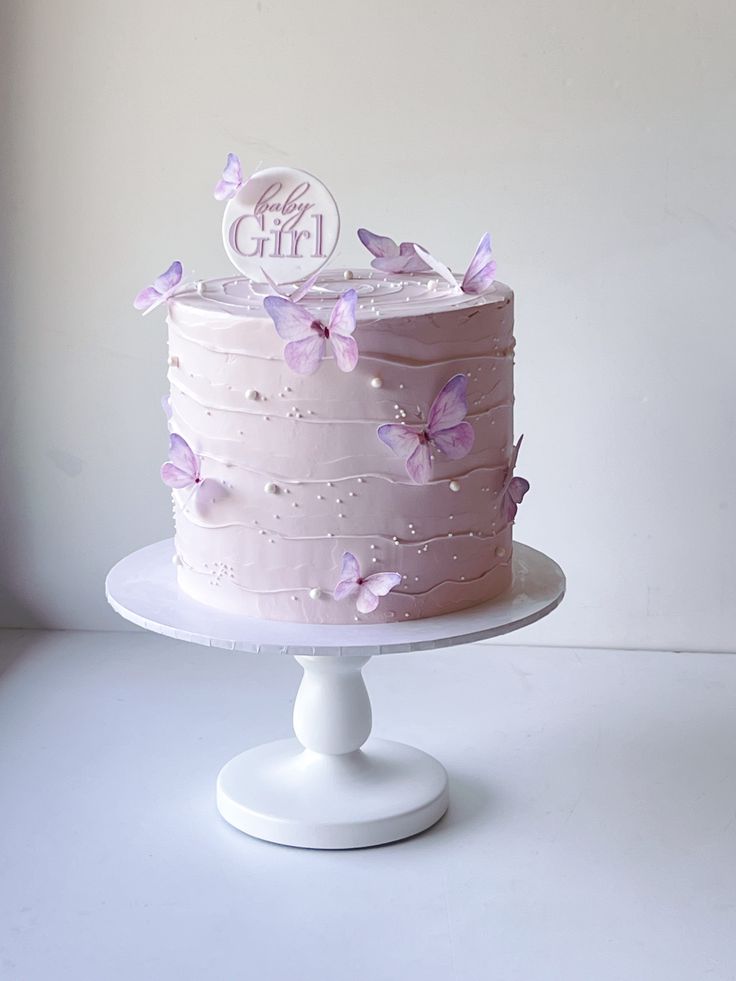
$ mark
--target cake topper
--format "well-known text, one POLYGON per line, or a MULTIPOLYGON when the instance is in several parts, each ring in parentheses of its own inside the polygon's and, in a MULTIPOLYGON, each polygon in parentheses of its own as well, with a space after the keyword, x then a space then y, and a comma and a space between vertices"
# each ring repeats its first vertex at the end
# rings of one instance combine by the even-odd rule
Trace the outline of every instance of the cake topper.
POLYGON ((223 176, 216 189, 216 196, 228 199, 223 220, 223 240, 226 253, 238 270, 253 282, 281 284, 298 282, 310 276, 324 266, 334 252, 339 237, 340 221, 336 202, 324 184, 306 172, 284 167, 276 167, 258 171, 243 181, 239 159, 230 153, 223 176))

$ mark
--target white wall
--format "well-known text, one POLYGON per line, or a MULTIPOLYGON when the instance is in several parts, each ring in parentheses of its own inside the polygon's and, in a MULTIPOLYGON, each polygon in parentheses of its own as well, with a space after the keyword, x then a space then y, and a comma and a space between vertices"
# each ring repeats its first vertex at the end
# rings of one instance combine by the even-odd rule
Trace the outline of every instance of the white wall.
POLYGON ((7 0, 0 8, 3 108, 1 192, 3 246, 0 418, 2 429, 2 621, 7 625, 122 627, 101 596, 104 572, 124 552, 170 534, 170 506, 157 472, 167 444, 158 399, 164 388, 165 331, 161 317, 141 318, 131 308, 132 295, 175 256, 205 277, 230 272, 219 241, 220 208, 209 193, 228 150, 237 150, 246 165, 291 163, 320 174, 336 195, 344 216, 343 261, 363 259, 351 230, 360 224, 426 242, 459 267, 486 226, 493 232, 501 276, 517 290, 517 431, 526 433, 522 470, 534 486, 519 515, 518 536, 558 557, 569 574, 569 597, 558 614, 525 633, 525 642, 706 649, 736 649, 734 467, 736 76, 736 9, 731 2, 466 0, 463 8, 412 0, 282 2, 138 0, 7 0))

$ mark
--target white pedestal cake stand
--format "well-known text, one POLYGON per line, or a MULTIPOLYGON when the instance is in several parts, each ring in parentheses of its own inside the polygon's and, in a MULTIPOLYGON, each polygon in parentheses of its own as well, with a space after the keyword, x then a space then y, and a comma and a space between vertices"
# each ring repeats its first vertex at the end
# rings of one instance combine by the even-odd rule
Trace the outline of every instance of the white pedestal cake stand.
POLYGON ((439 762, 422 751, 400 743, 370 737, 371 707, 361 670, 372 655, 434 649, 469 643, 514 631, 546 616, 562 601, 566 582, 561 567, 542 553, 520 543, 514 544, 514 585, 502 596, 462 612, 427 619, 381 624, 322 625, 258 620, 220 612, 189 599, 177 586, 173 538, 143 548, 117 563, 106 579, 107 600, 121 616, 149 630, 192 643, 244 652, 292 654, 305 671, 295 702, 293 722, 296 737, 266 744, 242 752, 223 767, 217 779, 217 803, 220 813, 231 825, 257 838, 292 846, 333 849, 371 846, 411 836, 433 825, 446 811, 449 799, 447 774, 439 762))

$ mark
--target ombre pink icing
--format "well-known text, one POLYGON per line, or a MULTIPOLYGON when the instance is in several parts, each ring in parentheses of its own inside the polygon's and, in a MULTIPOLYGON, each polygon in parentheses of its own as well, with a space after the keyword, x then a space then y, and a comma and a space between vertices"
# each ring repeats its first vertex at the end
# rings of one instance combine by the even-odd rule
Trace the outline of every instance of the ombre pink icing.
POLYGON ((498 281, 481 294, 465 294, 432 274, 391 275, 377 270, 329 270, 323 272, 300 303, 326 323, 338 297, 350 287, 358 292, 355 337, 361 356, 352 372, 340 371, 329 348, 314 374, 295 374, 284 361, 284 344, 262 304, 271 287, 235 278, 207 282, 175 295, 168 303, 172 429, 191 447, 216 494, 199 493, 196 507, 181 508, 175 493, 177 573, 181 589, 204 604, 253 617, 315 623, 389 622, 433 616, 473 606, 505 591, 511 580, 512 528, 501 508, 513 452, 513 293, 498 281), (428 482, 413 483, 404 460, 378 437, 378 427, 403 423, 421 432, 429 408, 443 387, 460 372, 467 377, 467 421, 474 430, 469 453, 455 460, 433 447, 428 482), (357 612, 355 602, 334 598, 346 552, 354 556, 363 577, 396 572, 401 578, 370 613, 357 612))

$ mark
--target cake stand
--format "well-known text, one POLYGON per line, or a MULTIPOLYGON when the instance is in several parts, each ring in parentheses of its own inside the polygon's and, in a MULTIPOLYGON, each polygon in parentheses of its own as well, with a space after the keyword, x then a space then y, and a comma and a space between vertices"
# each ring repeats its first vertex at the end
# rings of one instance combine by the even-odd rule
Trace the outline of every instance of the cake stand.
POLYGON ((217 611, 190 599, 177 587, 173 538, 142 548, 120 561, 106 577, 106 596, 118 614, 145 629, 188 642, 235 651, 293 655, 304 671, 292 716, 295 737, 248 749, 225 764, 217 778, 217 807, 226 821, 247 834, 276 843, 308 848, 339 849, 370 846, 401 839, 425 830, 441 818, 448 806, 448 779, 444 767, 430 755, 407 745, 370 736, 372 720, 370 701, 361 671, 373 655, 427 650, 471 643, 517 630, 548 615, 562 600, 566 582, 561 568, 543 553, 516 542, 513 552, 513 585, 504 595, 464 611, 426 619, 380 624, 322 625, 259 620, 217 611))

